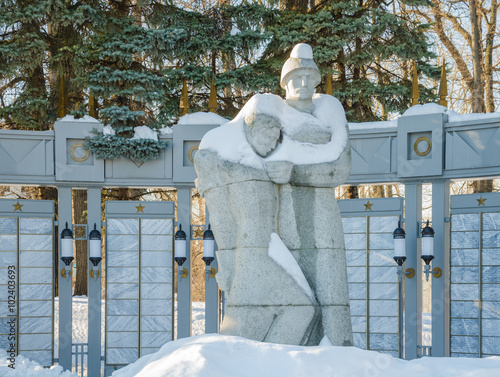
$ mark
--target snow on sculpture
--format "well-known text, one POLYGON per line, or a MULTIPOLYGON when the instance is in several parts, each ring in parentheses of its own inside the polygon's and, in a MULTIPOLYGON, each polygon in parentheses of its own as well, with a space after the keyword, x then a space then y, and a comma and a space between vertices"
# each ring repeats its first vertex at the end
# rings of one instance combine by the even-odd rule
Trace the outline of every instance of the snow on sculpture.
POLYGON ((195 167, 198 175, 197 188, 205 198, 211 217, 211 223, 219 249, 217 255, 219 266, 217 281, 227 295, 227 306, 221 330, 222 334, 235 335, 266 342, 300 345, 318 345, 325 336, 333 345, 348 346, 353 345, 349 301, 343 231, 340 213, 335 197, 334 188, 345 182, 350 172, 351 161, 346 120, 342 104, 330 95, 314 94, 315 88, 320 82, 319 70, 313 60, 311 47, 306 44, 297 44, 284 65, 281 76, 281 85, 286 91, 286 100, 271 94, 256 95, 250 99, 234 120, 208 132, 204 137, 195 156, 195 167))

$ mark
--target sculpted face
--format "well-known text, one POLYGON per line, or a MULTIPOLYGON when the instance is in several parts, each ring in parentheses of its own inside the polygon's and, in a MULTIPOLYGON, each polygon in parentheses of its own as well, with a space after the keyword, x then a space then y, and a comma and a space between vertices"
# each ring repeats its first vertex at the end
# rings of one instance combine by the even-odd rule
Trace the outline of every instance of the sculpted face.
POLYGON ((276 118, 263 114, 253 114, 245 119, 245 126, 244 128, 248 142, 256 153, 262 157, 267 157, 276 147, 281 135, 281 126, 279 122, 276 118))
POLYGON ((315 90, 316 78, 313 71, 309 69, 296 69, 289 74, 288 80, 286 84, 286 98, 292 100, 311 100, 315 90))

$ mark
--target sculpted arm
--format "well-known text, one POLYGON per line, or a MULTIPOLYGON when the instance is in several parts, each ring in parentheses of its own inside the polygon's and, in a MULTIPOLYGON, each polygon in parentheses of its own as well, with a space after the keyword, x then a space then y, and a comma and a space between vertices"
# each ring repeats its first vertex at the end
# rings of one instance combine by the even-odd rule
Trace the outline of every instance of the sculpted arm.
POLYGON ((338 159, 332 162, 304 165, 295 165, 292 175, 290 183, 299 186, 322 187, 336 187, 346 182, 350 174, 351 166, 351 150, 349 141, 347 141, 346 145, 338 159))

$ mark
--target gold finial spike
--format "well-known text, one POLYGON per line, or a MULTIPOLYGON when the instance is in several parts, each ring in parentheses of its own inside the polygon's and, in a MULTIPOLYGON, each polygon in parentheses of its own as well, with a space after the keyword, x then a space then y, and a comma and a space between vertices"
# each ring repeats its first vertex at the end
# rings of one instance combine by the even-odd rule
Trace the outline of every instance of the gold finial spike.
POLYGON ((68 102, 66 86, 66 85, 63 74, 62 76, 61 74, 59 88, 58 110, 58 117, 61 118, 65 117, 67 114, 68 102))
POLYGON ((217 94, 215 86, 215 74, 213 74, 212 80, 210 88, 210 94, 209 98, 208 107, 210 112, 216 113, 217 107, 217 94))
POLYGON ((180 115, 182 116, 187 114, 188 113, 189 105, 188 93, 187 86, 187 82, 185 78, 183 80, 183 85, 180 103, 180 115))
POLYGON ((331 70, 329 67, 328 70, 325 86, 325 94, 332 95, 333 95, 332 81, 331 78, 331 70))
POLYGON ((447 86, 447 82, 446 71, 445 62, 443 59, 443 64, 442 66, 440 83, 439 92, 439 96, 440 98, 438 103, 442 106, 447 107, 448 107, 448 102, 446 98, 448 93, 447 86))
POLYGON ((419 100, 419 94, 418 79, 417 68, 417 64, 415 63, 413 70, 412 90, 411 93, 411 106, 417 105, 419 100))
POLYGON ((89 115, 94 118, 97 119, 98 119, 97 105, 97 102, 95 98, 91 92, 89 95, 89 115))

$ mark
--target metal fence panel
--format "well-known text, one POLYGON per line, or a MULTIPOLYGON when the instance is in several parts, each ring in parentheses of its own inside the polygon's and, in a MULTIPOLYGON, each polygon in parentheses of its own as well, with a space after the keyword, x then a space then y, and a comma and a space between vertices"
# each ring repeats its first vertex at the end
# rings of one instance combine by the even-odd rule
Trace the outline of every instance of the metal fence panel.
POLYGON ((500 355, 500 194, 496 193, 452 196, 451 207, 450 293, 450 355, 457 357, 483 357, 500 355))
POLYGON ((354 345, 360 348, 380 351, 398 357, 401 351, 400 347, 399 328, 399 306, 398 281, 396 265, 393 259, 393 239, 392 234, 402 214, 402 198, 385 198, 383 199, 354 199, 339 201, 343 222, 347 261, 348 278, 354 341, 354 345))
POLYGON ((113 367, 125 365, 134 362, 140 357, 158 351, 163 344, 173 339, 173 202, 111 202, 111 210, 107 202, 106 208, 106 364, 113 367), (155 208, 153 212, 147 210, 155 208))
POLYGON ((0 347, 32 359, 45 366, 51 366, 53 361, 54 305, 53 299, 54 263, 53 249, 54 243, 54 203, 50 201, 24 200, 13 200, 1 199, 0 204, 0 347))

